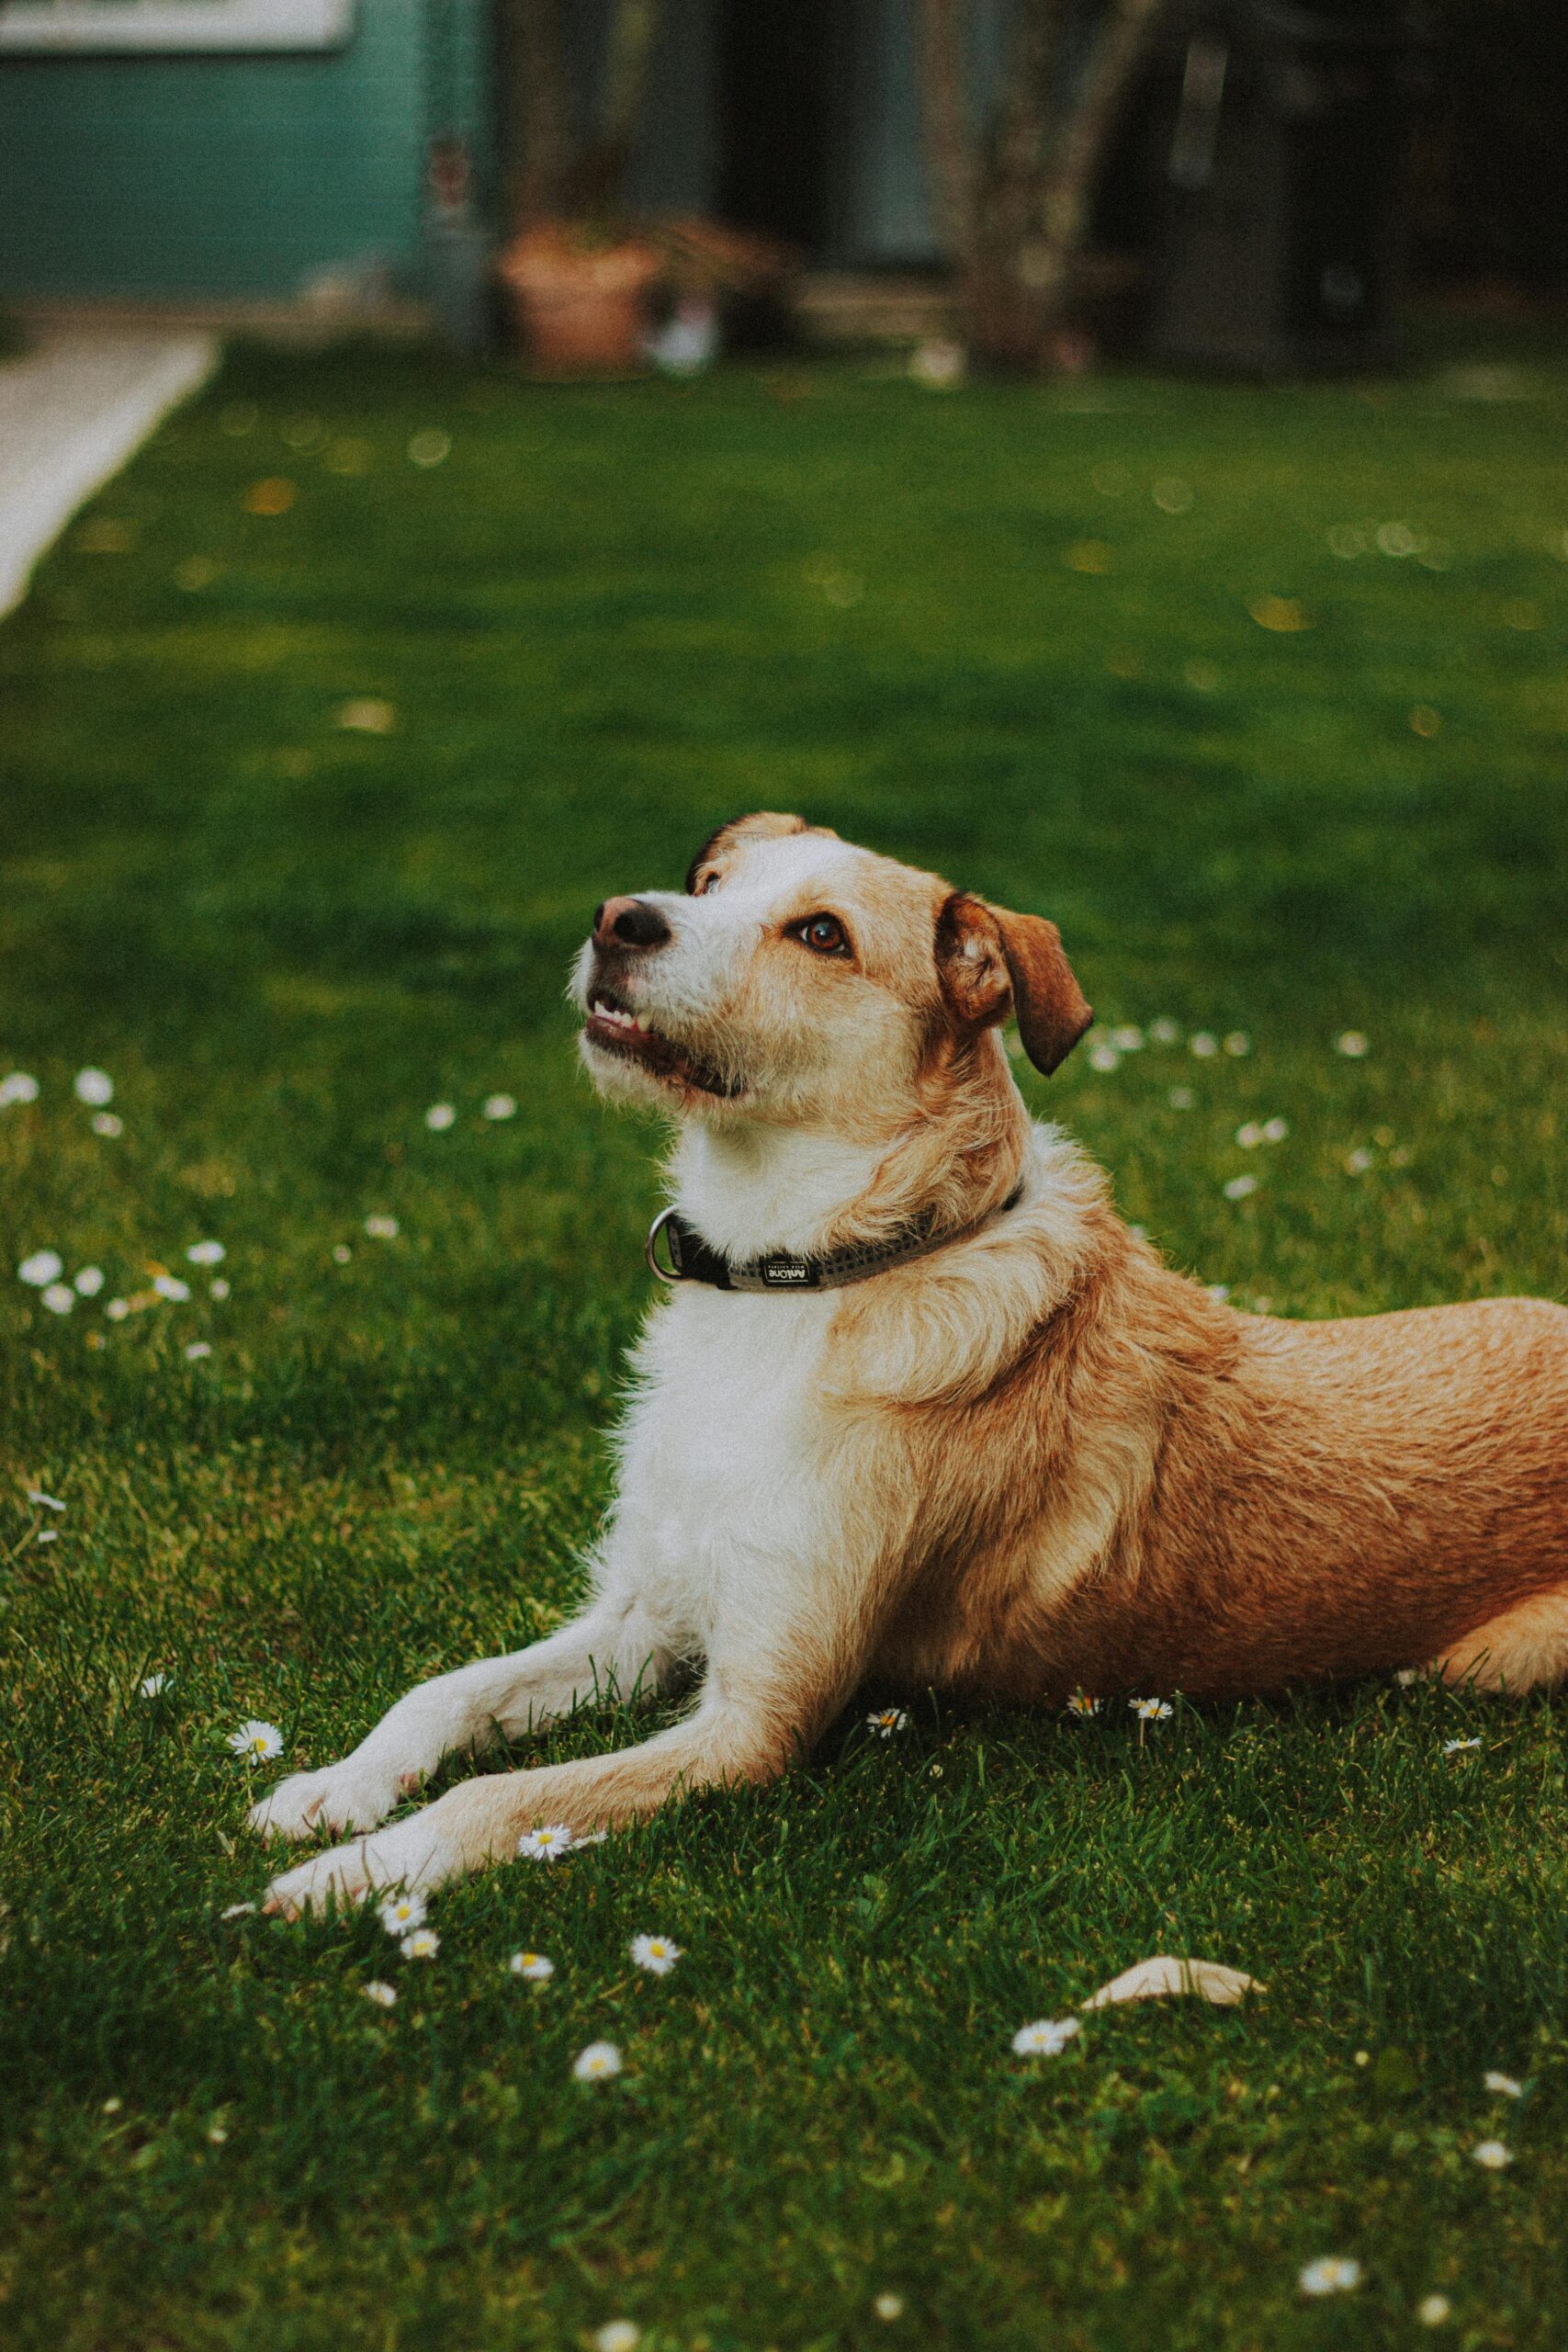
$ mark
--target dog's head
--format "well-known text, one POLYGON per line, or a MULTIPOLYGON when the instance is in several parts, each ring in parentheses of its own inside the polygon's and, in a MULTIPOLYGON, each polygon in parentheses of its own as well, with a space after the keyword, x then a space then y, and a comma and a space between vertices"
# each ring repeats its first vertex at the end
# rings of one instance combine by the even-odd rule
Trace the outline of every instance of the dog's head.
POLYGON ((906 1119, 932 1057, 970 1053, 1011 1012, 1035 1067, 1053 1071, 1092 1020, 1052 922, 991 906, 928 874, 852 845, 797 818, 766 813, 739 819, 714 834, 693 861, 685 890, 606 899, 574 967, 573 996, 585 1014, 582 1056, 600 1088, 718 1122, 745 1117, 878 1127, 906 1119))

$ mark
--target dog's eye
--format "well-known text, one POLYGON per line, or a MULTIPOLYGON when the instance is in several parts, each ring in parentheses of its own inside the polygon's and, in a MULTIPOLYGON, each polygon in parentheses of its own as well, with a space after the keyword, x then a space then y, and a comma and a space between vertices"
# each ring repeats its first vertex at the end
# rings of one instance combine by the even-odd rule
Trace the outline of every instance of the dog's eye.
POLYGON ((716 887, 719 877, 716 871, 709 871, 694 883, 692 894, 696 896, 706 895, 716 887))
POLYGON ((795 926, 792 934, 817 954, 828 956, 847 956, 850 952, 850 944, 842 924, 831 915, 818 914, 795 926))

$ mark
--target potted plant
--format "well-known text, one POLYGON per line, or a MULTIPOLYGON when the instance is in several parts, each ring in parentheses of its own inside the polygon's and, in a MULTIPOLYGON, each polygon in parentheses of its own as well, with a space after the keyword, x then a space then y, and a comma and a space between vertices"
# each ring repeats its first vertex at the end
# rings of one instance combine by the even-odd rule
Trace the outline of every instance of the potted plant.
POLYGON ((607 56, 593 134, 578 139, 558 0, 508 0, 502 15, 504 71, 515 157, 510 208, 515 232, 497 266, 522 340, 536 372, 555 376, 626 374, 641 368, 652 290, 663 273, 663 258, 656 243, 626 226, 616 202, 635 133, 659 14, 657 0, 616 0, 609 18, 607 56))

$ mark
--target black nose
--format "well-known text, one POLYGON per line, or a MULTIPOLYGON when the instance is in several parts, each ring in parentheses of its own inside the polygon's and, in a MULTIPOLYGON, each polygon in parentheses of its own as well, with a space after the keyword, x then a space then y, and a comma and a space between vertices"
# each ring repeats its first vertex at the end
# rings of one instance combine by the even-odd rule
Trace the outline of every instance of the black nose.
POLYGON ((649 949, 665 944, 672 936, 670 924, 659 910, 646 902, 631 897, 617 897, 602 903, 594 914, 593 941, 601 947, 612 946, 649 949))

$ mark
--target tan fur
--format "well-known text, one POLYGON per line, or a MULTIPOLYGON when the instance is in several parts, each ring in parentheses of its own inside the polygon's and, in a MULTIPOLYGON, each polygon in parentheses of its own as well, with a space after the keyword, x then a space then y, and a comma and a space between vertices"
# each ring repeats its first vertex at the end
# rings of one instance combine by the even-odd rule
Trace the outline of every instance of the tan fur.
MULTIPOLYGON (((1238 1314, 1168 1268, 1114 1216, 1102 1174, 1057 1131, 1031 1124, 995 1023, 1015 1003, 1049 1067, 1088 1015, 1055 932, 784 817, 725 827, 693 865, 694 902, 664 898, 673 943, 615 968, 673 1045, 731 1074, 722 1096, 593 1048, 600 1082, 670 1107, 682 1125, 671 1184, 716 1248, 810 1250, 879 1238, 931 1212, 961 1239, 829 1297, 750 1300, 689 1290, 657 1306, 637 1356, 637 1390, 621 1439, 622 1485, 589 1611, 536 1650, 469 1668, 411 1694, 344 1763, 288 1782, 258 1811, 262 1827, 298 1836, 318 1817, 365 1826, 446 1748, 559 1713, 584 1690, 700 1654, 707 1679, 688 1719, 626 1753, 464 1783, 422 1814, 280 1879, 272 1902, 284 1910, 398 1877, 426 1884, 509 1851, 539 1821, 613 1826, 705 1781, 768 1780, 811 1743, 861 1681, 1058 1704, 1072 1692, 1235 1695, 1437 1661, 1448 1679, 1515 1692, 1568 1670, 1568 1308, 1517 1298, 1310 1325, 1238 1314), (807 952, 797 927, 820 912, 843 922, 850 947, 827 958, 807 952)), ((590 1004, 597 966, 586 950, 579 993, 590 1004)))

